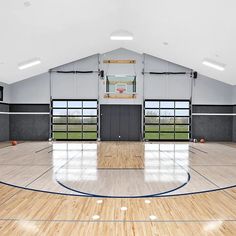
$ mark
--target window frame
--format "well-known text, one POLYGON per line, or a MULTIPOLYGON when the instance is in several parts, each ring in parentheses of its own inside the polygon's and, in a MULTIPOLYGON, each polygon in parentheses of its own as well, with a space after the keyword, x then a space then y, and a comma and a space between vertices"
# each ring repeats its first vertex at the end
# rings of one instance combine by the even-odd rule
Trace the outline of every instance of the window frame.
POLYGON ((144 100, 143 109, 143 137, 144 141, 189 141, 192 135, 192 117, 191 119, 192 111, 191 100, 183 99, 185 100, 169 99, 146 99, 144 100), (174 102, 174 108, 161 108, 161 102, 174 102), (176 116, 176 110, 189 110, 189 116, 176 116), (171 115, 167 116, 161 116, 161 110, 174 110, 174 114, 172 117, 171 115), (189 108, 176 107, 176 102, 188 102, 189 104, 189 108), (146 102, 158 102, 158 107, 156 108, 145 107, 146 102), (161 131, 161 126, 164 126, 162 125, 169 126, 174 126, 174 131, 161 131), (188 131, 176 131, 176 126, 178 126, 181 125, 188 126, 188 131), (174 139, 161 139, 161 134, 174 134, 174 139), (189 139, 176 139, 176 134, 188 134, 189 139), (147 111, 148 110, 158 110, 158 115, 145 115, 147 111), (149 123, 145 122, 145 118, 147 117, 156 118, 157 122, 149 123), (147 131, 145 130, 145 126, 157 126, 157 130, 153 131, 147 131), (173 118, 173 123, 162 123, 161 120, 163 118, 173 118), (155 135, 160 138, 157 139, 152 139, 145 138, 146 134, 149 134, 157 134, 155 135), (176 123, 176 118, 184 118, 188 119, 188 122, 182 123, 176 123))
POLYGON ((4 87, 2 86, 0 86, 0 101, 3 101, 3 93, 4 87))
POLYGON ((98 109, 99 107, 98 100, 94 99, 52 99, 51 102, 51 113, 50 111, 51 119, 51 136, 52 140, 59 141, 96 141, 98 138, 98 109), (56 101, 61 101, 66 102, 66 107, 53 107, 53 102, 55 102, 56 101), (53 115, 53 111, 60 109, 66 109, 66 115, 53 115), (82 103, 81 107, 71 107, 67 104, 71 101, 74 101, 82 103), (66 127, 66 131, 60 131, 54 130, 54 125, 65 125, 66 127), (70 115, 68 114, 68 110, 74 110, 72 109, 77 110, 81 109, 81 115, 70 115), (53 138, 53 134, 55 134, 56 133, 66 133, 66 138, 59 139, 57 138, 53 138), (96 115, 83 115, 83 110, 96 110, 96 115), (56 122, 52 119, 56 117, 63 117, 67 118, 65 123, 56 122), (84 107, 84 102, 89 102, 87 101, 96 102, 96 107, 84 107), (86 131, 82 128, 85 126, 90 126, 88 125, 95 126, 96 126, 96 131, 86 131), (81 126, 81 131, 71 131, 68 126, 74 126, 72 125, 78 126, 76 125, 81 126), (93 123, 85 123, 83 117, 94 118, 95 118, 95 122, 93 123), (92 139, 88 138, 88 139, 83 137, 83 136, 89 134, 87 133, 91 133, 95 134, 96 132, 96 138, 92 139), (79 122, 70 123, 69 120, 70 117, 79 118, 82 120, 79 122), (74 133, 79 136, 81 135, 81 138, 69 138, 69 136, 74 133))

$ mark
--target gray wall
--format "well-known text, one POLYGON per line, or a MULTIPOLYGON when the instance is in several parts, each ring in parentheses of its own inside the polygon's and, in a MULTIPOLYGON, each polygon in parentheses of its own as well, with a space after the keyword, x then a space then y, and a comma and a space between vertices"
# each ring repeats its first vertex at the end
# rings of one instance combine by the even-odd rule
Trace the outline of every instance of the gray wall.
POLYGON ((0 136, 0 141, 5 141, 9 140, 9 116, 8 114, 4 114, 4 113, 4 112, 8 112, 9 110, 9 105, 7 104, 0 103, 0 136), (3 113, 2 115, 1 113, 3 113))
POLYGON ((50 117, 49 114, 42 114, 44 113, 48 113, 49 111, 49 105, 47 104, 11 104, 10 107, 10 112, 12 112, 9 117, 10 121, 10 139, 13 140, 48 140, 49 138, 50 117))
MULTIPOLYGON (((233 118, 233 124, 232 135, 232 139, 235 143, 236 141, 236 115, 234 115, 233 118)), ((236 105, 234 106, 233 107, 233 113, 236 114, 236 105)))
POLYGON ((49 81, 49 76, 48 72, 43 74, 39 75, 25 80, 14 83, 10 85, 10 90, 11 94, 10 99, 10 103, 27 103, 31 104, 44 103, 49 103, 50 99, 50 95, 49 90, 50 92, 49 81))
POLYGON ((209 141, 232 141, 233 131, 232 133, 233 122, 233 118, 232 114, 233 110, 233 106, 231 105, 194 105, 193 108, 193 114, 197 114, 192 117, 192 130, 193 138, 198 138, 196 139, 204 138, 209 141))
MULTIPOLYGON (((191 82, 190 75, 155 75, 145 74, 144 79, 145 79, 144 84, 144 95, 145 99, 190 99, 191 95, 191 82)), ((144 63, 145 61, 144 68, 145 72, 191 72, 188 68, 183 67, 169 62, 149 55, 144 55, 144 63)))
MULTIPOLYGON (((98 99, 98 73, 86 74, 67 74, 51 73, 52 84, 52 98, 55 99, 98 99)), ((64 71, 78 70, 83 71, 98 71, 98 55, 94 55, 59 67, 53 69, 53 71, 59 70, 64 71)))
MULTIPOLYGON (((93 70, 97 71, 99 67, 105 71, 105 75, 122 74, 137 75, 137 97, 134 99, 110 99, 104 98, 105 86, 104 80, 98 79, 97 73, 89 74, 65 74, 51 73, 51 96, 55 99, 99 99, 100 104, 143 104, 143 99, 190 99, 191 95, 191 81, 188 75, 163 76, 157 75, 143 75, 141 71, 155 71, 159 72, 168 71, 184 71, 189 72, 189 69, 146 54, 141 54, 121 48, 116 50, 99 55, 95 55, 52 69, 55 70, 93 70), (134 65, 120 64, 103 64, 104 59, 134 59, 137 63, 134 65), (99 58, 101 63, 98 63, 99 58)), ((46 73, 9 85, 4 84, 4 102, 8 103, 23 104, 50 104, 50 86, 49 73, 46 73)), ((200 75, 194 82, 193 93, 193 105, 231 105, 236 104, 236 86, 232 86, 204 76, 200 75)), ((236 139, 235 130, 236 125, 235 117, 223 116, 209 116, 199 115, 193 117, 193 136, 199 137, 201 136, 205 137, 209 140, 225 140, 236 139)), ((49 115, 44 115, 41 120, 42 128, 39 124, 40 120, 35 119, 37 115, 18 115, 10 115, 10 138, 35 139, 38 137, 45 140, 48 129, 49 115), (34 134, 28 133, 27 129, 34 129, 39 128, 34 134), (39 132, 43 129, 43 133, 39 132)), ((214 106, 206 108, 201 107, 199 113, 209 112, 209 109, 215 109, 214 106)), ((7 115, 2 115, 5 116, 3 123, 5 124, 7 115)))
POLYGON ((233 86, 213 79, 211 79, 202 75, 199 75, 197 79, 196 79, 194 83, 193 98, 193 104, 197 104, 197 105, 201 104, 218 105, 229 105, 233 104, 233 86))

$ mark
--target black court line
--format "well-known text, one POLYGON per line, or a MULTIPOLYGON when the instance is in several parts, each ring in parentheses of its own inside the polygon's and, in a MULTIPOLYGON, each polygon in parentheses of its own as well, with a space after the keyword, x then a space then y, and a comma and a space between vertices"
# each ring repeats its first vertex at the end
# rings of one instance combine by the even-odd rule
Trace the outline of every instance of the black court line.
POLYGON ((27 187, 28 186, 36 181, 50 170, 54 167, 52 166, 49 168, 35 179, 29 183, 24 187, 27 187))
POLYGON ((206 152, 200 149, 196 148, 192 146, 189 147, 192 148, 206 154, 208 154, 208 152, 206 152))
POLYGON ((196 153, 190 150, 188 151, 191 153, 196 154, 196 153))
MULTIPOLYGON (((190 169, 191 169, 201 176, 212 184, 218 188, 220 188, 220 186, 215 183, 205 176, 196 170, 190 167, 190 169)), ((229 193, 224 190, 226 189, 223 189, 224 193, 225 193, 231 197, 235 200, 236 200, 236 198, 229 193)))
POLYGON ((51 145, 49 146, 36 151, 34 152, 36 153, 40 152, 53 146, 51 145))

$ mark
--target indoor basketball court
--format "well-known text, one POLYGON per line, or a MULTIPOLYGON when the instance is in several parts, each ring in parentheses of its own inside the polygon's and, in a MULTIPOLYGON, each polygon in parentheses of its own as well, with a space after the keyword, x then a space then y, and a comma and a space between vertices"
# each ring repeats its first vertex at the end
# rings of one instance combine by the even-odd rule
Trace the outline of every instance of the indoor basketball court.
POLYGON ((235 235, 236 227, 236 71, 233 65, 235 52, 235 3, 216 1, 184 1, 180 2, 162 1, 138 2, 131 0, 118 2, 105 0, 101 2, 81 1, 31 1, 12 1, 1 3, 1 26, 2 30, 0 64, 0 235, 125 235, 129 236, 158 235, 235 235))

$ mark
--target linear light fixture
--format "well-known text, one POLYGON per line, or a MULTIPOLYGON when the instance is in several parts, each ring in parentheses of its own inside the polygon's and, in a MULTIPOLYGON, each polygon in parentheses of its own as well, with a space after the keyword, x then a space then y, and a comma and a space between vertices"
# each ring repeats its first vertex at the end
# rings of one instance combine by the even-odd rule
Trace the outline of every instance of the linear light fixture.
POLYGON ((33 58, 35 59, 31 59, 29 60, 18 64, 18 69, 22 70, 25 69, 26 69, 39 64, 41 63, 41 60, 38 58, 33 58))
POLYGON ((128 41, 129 41, 133 40, 133 36, 130 32, 122 30, 118 30, 120 31, 116 31, 111 34, 110 37, 111 40, 128 41))
POLYGON ((209 59, 204 59, 202 63, 207 66, 215 69, 220 71, 224 71, 225 69, 225 65, 221 63, 219 63, 209 59))

